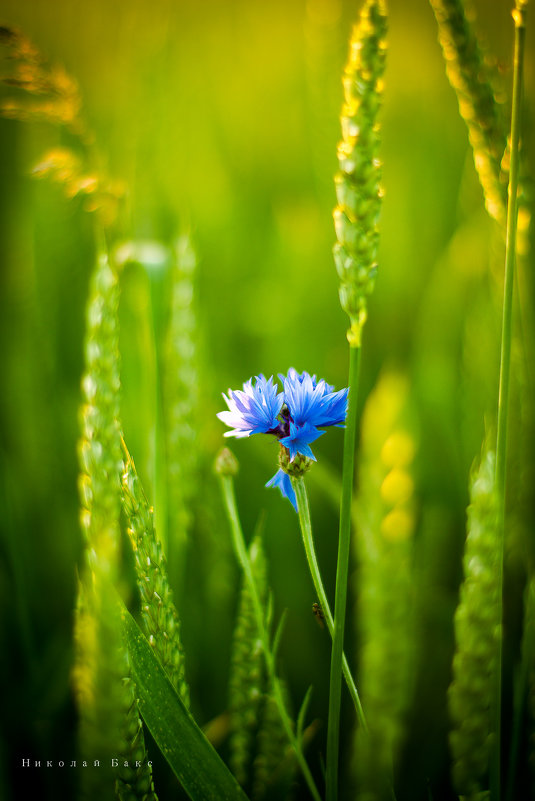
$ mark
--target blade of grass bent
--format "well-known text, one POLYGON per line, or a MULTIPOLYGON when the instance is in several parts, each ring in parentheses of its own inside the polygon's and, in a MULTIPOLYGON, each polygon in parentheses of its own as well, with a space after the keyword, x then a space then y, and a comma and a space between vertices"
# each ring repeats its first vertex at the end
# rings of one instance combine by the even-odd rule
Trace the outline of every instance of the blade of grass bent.
POLYGON ((183 704, 140 629, 126 608, 121 603, 121 615, 123 635, 127 644, 131 662, 132 676, 136 685, 139 707, 144 720, 158 746, 189 797, 193 801, 247 801, 247 797, 183 704))
MULTIPOLYGON (((525 45, 525 16, 527 8, 527 0, 517 0, 513 14, 515 33, 511 127, 510 162, 507 214, 505 267, 499 388, 496 457, 496 483, 499 503, 501 547, 498 581, 503 604, 505 545, 505 507, 507 428, 509 408, 510 371, 512 340, 512 323, 513 289, 516 253, 519 171, 519 143, 520 135, 523 64, 525 45)), ((495 758, 492 763, 493 771, 491 786, 491 798, 500 800, 501 794, 501 737, 502 717, 501 702, 502 680, 503 640, 500 640, 499 649, 497 691, 495 701, 495 758)))

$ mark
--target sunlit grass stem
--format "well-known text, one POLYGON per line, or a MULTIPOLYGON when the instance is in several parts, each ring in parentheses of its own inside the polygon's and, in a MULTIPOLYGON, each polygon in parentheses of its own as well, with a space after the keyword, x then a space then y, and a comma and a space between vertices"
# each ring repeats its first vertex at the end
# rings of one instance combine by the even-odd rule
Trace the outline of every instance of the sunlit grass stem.
POLYGON ((342 665, 343 661, 343 646, 346 610, 351 528, 351 510, 354 476, 356 434, 357 428, 357 407, 361 352, 360 346, 350 346, 349 385, 348 409, 344 434, 344 446, 338 553, 336 578, 335 607, 331 661, 327 742, 327 770, 326 775, 327 801, 335 801, 338 796, 338 771, 342 665))
MULTIPOLYGON (((294 478, 292 482, 296 493, 300 525, 307 559, 316 592, 323 611, 325 622, 332 638, 334 630, 334 621, 321 576, 316 554, 312 531, 308 499, 305 482, 303 477, 294 478)), ((342 655, 342 667, 345 680, 356 710, 360 725, 367 731, 367 725, 357 688, 353 679, 346 656, 342 655)))
POLYGON ((525 11, 527 3, 518 0, 516 9, 513 13, 515 24, 515 48, 513 82, 513 97, 511 131, 511 150, 508 197, 505 269, 503 313, 498 412, 496 473, 498 488, 503 500, 505 487, 505 473, 508 407, 509 401, 510 369, 512 330, 512 306, 516 244, 519 173, 519 144, 522 84, 522 70, 525 42, 525 11))
POLYGON ((357 398, 360 364, 362 328, 367 316, 367 300, 373 289, 376 275, 379 236, 378 225, 382 198, 380 161, 378 157, 380 141, 377 115, 381 104, 386 50, 387 15, 385 0, 367 0, 361 10, 358 24, 354 28, 350 43, 348 60, 343 74, 344 100, 341 113, 342 140, 337 148, 339 170, 335 178, 337 205, 333 213, 337 241, 332 252, 340 281, 339 295, 342 307, 351 319, 348 340, 350 344, 349 387, 349 402, 345 429, 341 503, 329 696, 326 773, 326 801, 336 801, 338 794, 338 775, 343 644, 346 611, 351 525, 351 510, 355 457, 357 398))
MULTIPOLYGON (((501 556, 499 564, 499 594, 503 597, 503 572, 505 541, 505 494, 506 472, 507 429, 509 406, 510 372, 512 333, 512 316, 514 273, 516 252, 517 213, 519 176, 519 148, 523 63, 525 44, 525 14, 528 0, 517 0, 513 15, 515 31, 510 157, 510 166, 508 192, 504 289, 499 389, 496 456, 496 483, 499 507, 499 527, 501 543, 501 556)), ((500 767, 501 741, 501 681, 503 650, 503 642, 500 641, 499 648, 496 708, 496 753, 493 761, 494 771, 494 779, 491 784, 494 799, 500 799, 501 772, 500 767)))
POLYGON ((281 684, 276 674, 275 657, 269 641, 269 635, 266 627, 265 616, 251 566, 238 514, 232 475, 224 475, 219 472, 219 476, 225 508, 231 528, 233 546, 238 560, 242 568, 250 593, 254 609, 259 636, 261 640, 268 674, 274 697, 286 735, 295 752, 297 760, 311 794, 315 801, 321 801, 321 797, 293 729, 292 722, 285 705, 281 684))

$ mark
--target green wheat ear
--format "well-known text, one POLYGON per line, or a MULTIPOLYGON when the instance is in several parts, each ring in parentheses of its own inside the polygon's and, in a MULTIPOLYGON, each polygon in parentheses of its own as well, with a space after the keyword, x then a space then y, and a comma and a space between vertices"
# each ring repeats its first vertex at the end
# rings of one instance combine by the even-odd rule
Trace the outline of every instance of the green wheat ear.
POLYGON ((115 625, 115 610, 108 592, 109 584, 102 580, 101 574, 94 574, 87 582, 80 582, 75 620, 75 660, 72 673, 75 697, 78 705, 79 721, 78 749, 80 757, 91 769, 81 774, 81 798, 90 801, 94 798, 114 799, 114 773, 110 766, 110 754, 118 754, 121 741, 122 707, 121 682, 124 674, 119 670, 120 661, 118 652, 119 632, 115 625), (98 769, 94 769, 95 760, 99 762, 98 769))
POLYGON ((88 548, 88 562, 91 569, 97 568, 112 581, 117 575, 119 560, 119 527, 120 505, 121 444, 119 420, 120 408, 120 380, 117 312, 118 308, 118 282, 106 256, 101 254, 91 279, 90 294, 87 310, 85 353, 86 370, 82 381, 83 403, 81 411, 81 423, 82 435, 79 447, 80 472, 79 485, 82 509, 81 524, 88 548))
POLYGON ((484 194, 486 208, 489 214, 503 226, 505 225, 507 194, 507 186, 505 181, 500 180, 501 164, 507 144, 507 127, 502 98, 495 89, 497 74, 495 66, 484 53, 471 21, 473 15, 466 12, 463 0, 430 0, 438 24, 439 38, 446 63, 447 76, 457 96, 460 113, 466 124, 476 169, 484 194))
POLYGON ((134 463, 123 442, 125 461, 122 478, 123 504, 127 520, 128 532, 134 553, 137 582, 141 598, 141 615, 147 636, 168 676, 186 706, 189 707, 189 690, 185 677, 185 667, 183 650, 180 637, 180 622, 169 583, 165 556, 154 526, 154 512, 148 503, 136 471, 134 463))
POLYGON ((76 659, 73 671, 73 680, 80 710, 80 748, 82 759, 103 760, 103 769, 84 772, 83 795, 88 799, 112 797, 114 783, 110 768, 110 755, 117 754, 122 764, 138 754, 145 767, 126 777, 120 772, 118 782, 123 798, 154 799, 150 767, 146 763, 142 729, 128 677, 127 655, 122 644, 114 584, 118 576, 120 559, 120 478, 121 456, 119 417, 120 393, 117 311, 118 307, 118 288, 117 277, 104 254, 100 254, 91 281, 85 345, 86 368, 82 384, 84 401, 81 412, 80 473, 81 524, 86 542, 86 561, 81 582, 75 622, 76 659))
POLYGON ((367 313, 367 300, 374 287, 377 268, 377 255, 379 238, 378 227, 382 195, 381 182, 381 166, 378 155, 380 141, 377 117, 381 102, 383 86, 382 78, 385 64, 387 23, 386 6, 383 0, 367 0, 361 14, 359 24, 355 26, 350 44, 349 59, 345 69, 343 80, 345 101, 341 112, 342 138, 338 148, 339 171, 335 177, 338 206, 333 210, 337 241, 333 252, 340 283, 340 302, 351 320, 350 341, 360 344, 360 330, 365 321, 367 313))
POLYGON ((97 796, 112 799, 115 775, 115 791, 120 801, 157 801, 145 746, 143 730, 132 681, 129 677, 129 668, 127 654, 121 643, 116 605, 108 582, 100 582, 94 577, 91 589, 80 583, 75 618, 75 646, 77 658, 73 670, 73 682, 80 713, 80 756, 92 769, 95 758, 99 760, 99 770, 92 770, 82 786, 82 796, 90 801, 97 796), (116 772, 110 770, 110 755, 117 755, 118 765, 116 772))
POLYGON ((192 520, 191 505, 196 489, 198 444, 197 415, 199 377, 197 367, 197 321, 194 304, 195 289, 196 257, 189 236, 183 236, 177 244, 176 259, 171 270, 171 287, 170 314, 163 354, 163 392, 165 423, 165 441, 167 464, 168 498, 168 515, 170 554, 176 549, 176 562, 183 561, 184 548, 192 520))
MULTIPOLYGON (((297 764, 281 723, 276 703, 272 694, 267 694, 263 700, 261 724, 257 736, 257 753, 253 766, 252 801, 266 801, 270 799, 288 799, 291 795, 291 786, 297 772, 297 764)), ((283 694, 287 696, 284 683, 282 683, 283 694)))
MULTIPOLYGON (((230 766, 239 783, 244 787, 248 786, 250 779, 250 769, 254 754, 255 739, 266 688, 266 677, 261 642, 259 638, 253 604, 247 583, 243 580, 237 617, 233 638, 229 684, 230 738, 230 766)), ((267 598, 266 564, 260 537, 256 536, 249 547, 249 558, 261 602, 265 606, 267 598)))
POLYGON ((116 793, 121 801, 158 801, 152 778, 152 769, 148 762, 148 757, 145 747, 143 728, 138 709, 134 683, 128 675, 129 669, 127 660, 125 660, 125 673, 127 677, 123 679, 123 691, 122 695, 124 710, 123 720, 121 729, 122 741, 121 753, 122 757, 119 768, 119 777, 116 783, 116 793))
MULTIPOLYGON (((229 682, 230 740, 230 766, 237 779, 244 788, 249 785, 255 742, 267 681, 261 642, 259 638, 253 603, 247 583, 243 580, 238 611, 232 644, 231 667, 229 682)), ((265 606, 267 599, 266 561, 261 538, 257 535, 249 545, 249 559, 261 603, 265 606)))
POLYGON ((453 760, 453 780, 458 793, 470 796, 488 788, 489 759, 492 747, 493 703, 496 693, 499 645, 501 634, 501 600, 496 576, 498 572, 501 554, 498 532, 498 506, 495 485, 495 454, 489 450, 484 450, 479 468, 472 472, 468 513, 467 534, 464 557, 464 579, 461 586, 459 603, 455 616, 455 630, 456 650, 453 663, 453 677, 448 696, 451 721, 450 744, 453 760))
POLYGON ((359 565, 357 618, 361 645, 360 653, 359 686, 369 728, 369 736, 361 728, 357 732, 355 757, 356 773, 361 792, 370 793, 370 798, 382 798, 389 794, 388 780, 404 734, 404 716, 411 696, 414 654, 412 568, 415 525, 415 504, 412 466, 416 450, 416 442, 408 412, 409 385, 404 376, 386 372, 368 399, 363 416, 358 499, 358 535, 355 541, 356 557, 359 565))

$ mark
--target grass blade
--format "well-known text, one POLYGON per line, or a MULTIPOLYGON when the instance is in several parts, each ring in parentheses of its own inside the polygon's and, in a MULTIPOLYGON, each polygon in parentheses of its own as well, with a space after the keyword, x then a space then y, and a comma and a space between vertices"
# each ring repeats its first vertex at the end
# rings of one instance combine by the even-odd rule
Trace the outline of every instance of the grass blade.
POLYGON ((192 801, 231 801, 246 801, 247 797, 183 704, 138 626, 126 608, 122 605, 121 609, 122 631, 130 654, 132 676, 136 684, 139 707, 144 720, 161 751, 192 801))
POLYGON ((297 737, 300 742, 303 742, 304 727, 306 716, 311 698, 313 689, 312 684, 308 689, 305 695, 298 714, 297 723, 297 737))

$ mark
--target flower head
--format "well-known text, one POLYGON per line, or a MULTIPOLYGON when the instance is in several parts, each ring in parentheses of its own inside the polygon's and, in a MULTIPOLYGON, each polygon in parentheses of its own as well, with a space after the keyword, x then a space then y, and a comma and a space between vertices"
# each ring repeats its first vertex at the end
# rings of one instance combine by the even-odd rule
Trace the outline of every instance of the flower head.
POLYGON ((306 372, 299 373, 291 367, 286 375, 278 375, 284 388, 281 393, 271 377, 268 381, 262 375, 250 380, 243 385, 243 390, 229 391, 228 397, 223 395, 230 411, 221 412, 216 416, 233 429, 224 436, 246 437, 256 433, 266 433, 276 436, 281 446, 281 468, 266 486, 277 486, 296 508, 295 494, 289 475, 303 473, 316 459, 310 445, 324 433, 320 428, 344 425, 347 410, 348 388, 334 392, 334 387, 306 372))

